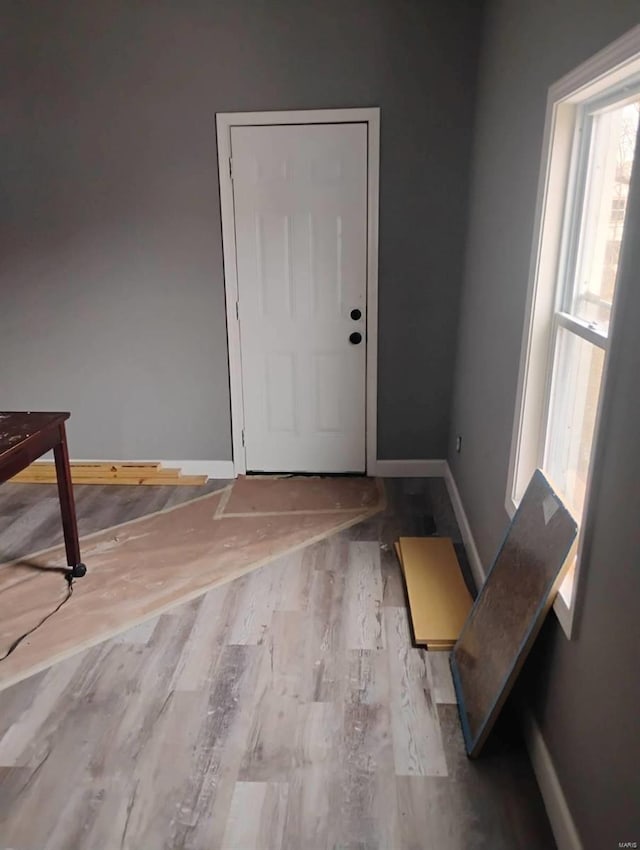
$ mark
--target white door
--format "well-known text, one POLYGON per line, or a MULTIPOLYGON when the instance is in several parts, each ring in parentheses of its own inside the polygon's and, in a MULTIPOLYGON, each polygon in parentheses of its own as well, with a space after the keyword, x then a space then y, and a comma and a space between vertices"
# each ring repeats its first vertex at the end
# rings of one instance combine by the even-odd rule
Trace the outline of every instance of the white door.
POLYGON ((305 125, 239 126, 230 128, 238 279, 246 467, 250 471, 364 472, 365 468, 367 211, 367 126, 363 123, 305 125))

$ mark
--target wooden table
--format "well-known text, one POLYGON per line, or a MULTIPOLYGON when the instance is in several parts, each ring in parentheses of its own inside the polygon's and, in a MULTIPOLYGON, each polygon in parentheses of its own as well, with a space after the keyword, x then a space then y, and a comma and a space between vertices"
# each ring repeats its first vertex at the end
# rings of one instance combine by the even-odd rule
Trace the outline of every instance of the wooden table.
POLYGON ((46 452, 53 448, 66 553, 70 576, 76 578, 85 575, 86 568, 81 559, 73 492, 65 428, 65 422, 71 415, 67 412, 0 412, 0 483, 7 481, 46 452))

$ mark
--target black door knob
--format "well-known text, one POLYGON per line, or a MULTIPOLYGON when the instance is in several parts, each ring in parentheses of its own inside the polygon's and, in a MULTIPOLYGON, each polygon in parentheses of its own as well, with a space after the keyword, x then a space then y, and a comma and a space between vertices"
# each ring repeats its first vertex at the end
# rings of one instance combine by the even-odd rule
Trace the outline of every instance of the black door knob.
POLYGON ((358 320, 361 318, 362 314, 360 310, 361 309, 355 309, 351 310, 350 314, 350 318, 353 320, 358 320))
POLYGON ((358 332, 354 332, 350 334, 349 339, 350 343, 356 345, 360 343, 362 339, 362 335, 358 332))

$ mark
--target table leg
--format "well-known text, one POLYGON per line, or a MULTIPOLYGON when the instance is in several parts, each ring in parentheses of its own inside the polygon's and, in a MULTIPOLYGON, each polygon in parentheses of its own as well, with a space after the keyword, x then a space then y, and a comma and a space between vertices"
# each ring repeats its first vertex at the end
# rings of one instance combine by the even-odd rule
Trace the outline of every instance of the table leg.
POLYGON ((71 569, 73 577, 81 577, 86 573, 86 569, 81 560, 74 498, 69 461, 65 427, 63 423, 60 427, 60 441, 54 446, 54 455, 65 546, 68 565, 71 569))

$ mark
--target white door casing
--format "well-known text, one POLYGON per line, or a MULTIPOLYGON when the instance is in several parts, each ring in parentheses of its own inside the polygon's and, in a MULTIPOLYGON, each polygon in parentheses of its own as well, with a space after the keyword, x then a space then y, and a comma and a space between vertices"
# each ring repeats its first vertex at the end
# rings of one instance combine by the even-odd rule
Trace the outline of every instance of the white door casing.
POLYGON ((371 472, 375 461, 377 281, 377 202, 378 110, 337 110, 299 113, 230 114, 217 116, 224 249, 235 474, 254 471, 371 472), (356 331, 362 335, 360 344, 352 344, 348 337, 356 331), (353 309, 361 311, 360 319, 350 317, 353 309))

